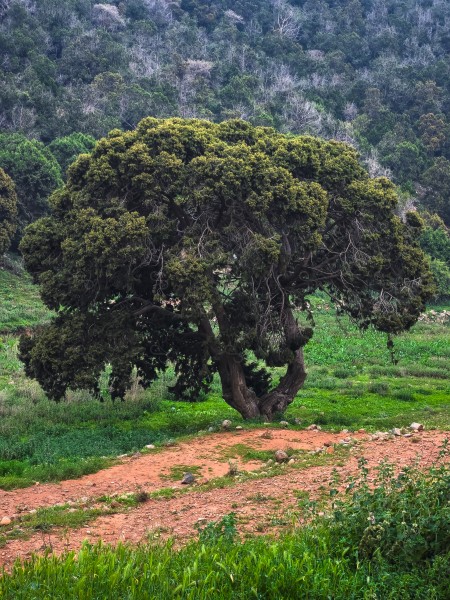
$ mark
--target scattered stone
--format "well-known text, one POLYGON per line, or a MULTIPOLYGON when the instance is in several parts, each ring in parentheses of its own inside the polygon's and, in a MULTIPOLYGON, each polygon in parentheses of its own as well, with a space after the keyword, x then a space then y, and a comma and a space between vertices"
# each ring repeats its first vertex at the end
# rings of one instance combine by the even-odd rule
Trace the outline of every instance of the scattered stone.
POLYGON ((403 434, 403 437, 408 438, 410 438, 414 435, 411 433, 405 433, 407 434, 403 434))
POLYGON ((185 473, 181 481, 181 484, 188 485, 192 484, 195 482, 195 478, 193 474, 188 472, 189 473, 185 473))
POLYGON ((320 431, 321 429, 321 427, 315 424, 312 424, 306 428, 306 430, 310 431, 317 430, 315 431, 320 431))
POLYGON ((264 422, 263 424, 264 426, 268 426, 272 424, 269 422, 264 422))
POLYGON ((284 428, 288 428, 289 427, 289 423, 286 421, 280 421, 280 426, 284 428))
POLYGON ((416 432, 422 431, 424 430, 424 426, 422 424, 414 422, 414 423, 411 424, 409 428, 413 431, 416 432))
POLYGON ((11 524, 12 520, 7 516, 4 516, 0 521, 0 525, 2 526, 6 526, 11 524))
POLYGON ((288 462, 289 465, 291 465, 295 463, 295 459, 291 458, 288 462))
POLYGON ((398 428, 393 428, 391 431, 391 433, 395 436, 401 436, 402 434, 400 429, 398 428))
POLYGON ((241 426, 236 426, 236 430, 243 430, 243 427, 241 426))
POLYGON ((271 466, 275 463, 274 462, 272 459, 268 459, 266 463, 264 464, 267 466, 271 466))
POLYGON ((342 431, 341 429, 341 434, 345 434, 349 433, 349 430, 347 429, 343 429, 342 431))
POLYGON ((122 459, 120 458, 125 458, 129 455, 127 454, 120 454, 122 455, 118 455, 117 458, 122 459))
POLYGON ((358 430, 358 433, 366 433, 366 430, 363 428, 362 428, 358 430))
POLYGON ((273 436, 271 432, 269 431, 265 431, 260 437, 264 439, 273 439, 273 436))
POLYGON ((324 442, 324 447, 328 447, 332 446, 332 442, 324 442))
POLYGON ((230 420, 226 419, 222 422, 222 429, 227 430, 229 430, 232 424, 232 422, 230 420))
POLYGON ((275 458, 276 462, 281 463, 286 462, 289 458, 288 454, 285 451, 281 450, 277 450, 275 453, 275 458))
POLYGON ((133 454, 133 457, 140 457, 143 455, 139 452, 137 452, 133 454))
POLYGON ((294 422, 297 426, 298 425, 302 423, 302 420, 298 418, 294 418, 294 422))
POLYGON ((149 444, 145 445, 145 448, 150 450, 151 449, 155 449, 155 445, 153 444, 149 444))
POLYGON ((208 428, 208 432, 213 433, 211 432, 215 432, 215 428, 211 426, 211 427, 208 428))

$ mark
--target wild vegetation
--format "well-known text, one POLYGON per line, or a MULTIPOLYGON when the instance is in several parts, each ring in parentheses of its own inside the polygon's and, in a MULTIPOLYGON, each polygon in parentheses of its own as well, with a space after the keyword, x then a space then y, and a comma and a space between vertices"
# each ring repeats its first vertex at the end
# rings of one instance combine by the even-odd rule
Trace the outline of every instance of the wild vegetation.
MULTIPOLYGON (((0 165, 15 182, 19 199, 19 226, 12 245, 16 249, 25 225, 47 210, 46 197, 60 184, 68 166, 79 153, 91 151, 94 141, 114 128, 133 129, 142 118, 179 116, 221 120, 240 117, 256 125, 271 126, 283 132, 309 134, 349 142, 358 149, 371 175, 389 175, 401 188, 401 209, 415 206, 441 217, 426 224, 450 245, 448 203, 450 188, 450 152, 448 115, 450 92, 448 65, 448 3, 436 0, 346 0, 342 2, 299 0, 233 0, 136 0, 96 3, 92 0, 43 0, 37 3, 26 0, 2 0, 0 12, 0 45, 2 52, 0 102, 0 165)), ((450 268, 447 260, 427 244, 440 297, 450 296, 450 268)))
MULTIPOLYGON (((36 557, 23 566, 18 564, 0 580, 0 591, 5 599, 26 599, 35 597, 92 599, 102 597, 141 599, 149 597, 194 599, 211 598, 297 598, 300 594, 306 598, 359 599, 377 597, 385 599, 406 598, 446 598, 450 582, 449 527, 449 471, 439 462, 424 474, 410 468, 396 477, 389 463, 381 464, 375 476, 375 489, 368 485, 369 471, 361 460, 359 477, 349 482, 347 497, 342 499, 337 487, 331 487, 332 509, 324 516, 318 516, 314 504, 300 500, 298 513, 309 522, 300 528, 295 527, 280 538, 254 537, 242 541, 237 535, 235 515, 231 513, 215 523, 200 527, 199 539, 180 549, 175 549, 171 543, 152 543, 135 548, 120 545, 116 548, 86 544, 76 556, 72 553, 60 558, 50 556, 36 557)), ((440 454, 442 460, 448 451, 445 446, 440 454)))
MULTIPOLYGON (((175 381, 175 371, 170 367, 162 377, 145 391, 135 378, 124 402, 112 401, 106 373, 100 379, 101 402, 86 391, 70 391, 65 402, 56 404, 48 398, 37 383, 27 378, 17 355, 17 339, 13 329, 34 326, 37 320, 48 318, 48 313, 42 305, 33 286, 23 277, 0 273, 9 284, 3 286, 1 307, 5 307, 4 296, 12 288, 22 307, 20 315, 13 309, 3 314, 2 322, 11 317, 13 327, 2 327, 0 361, 0 490, 31 486, 34 482, 57 481, 95 471, 107 465, 117 456, 138 451, 148 444, 162 446, 179 437, 218 429, 225 418, 241 424, 241 416, 221 400, 221 387, 216 375, 209 393, 200 395, 195 403, 178 402, 170 391, 175 381)), ((301 429, 315 423, 329 430, 365 428, 371 432, 406 426, 415 420, 429 428, 449 429, 450 357, 448 314, 443 307, 438 307, 406 334, 395 337, 395 356, 398 363, 394 365, 386 345, 386 335, 370 328, 363 333, 345 317, 336 320, 334 308, 322 297, 311 298, 313 316, 317 323, 316 333, 304 350, 309 372, 305 384, 285 414, 294 427, 301 429), (295 426, 295 418, 302 422, 295 426)), ((258 419, 247 425, 253 427, 261 426, 258 419)), ((281 369, 273 368, 275 381, 281 369)))
POLYGON ((1 7, 0 46, 4 59, 1 66, 0 119, 2 130, 49 143, 77 132, 100 138, 113 128, 133 129, 144 116, 166 117, 171 116, 206 118, 219 121, 230 118, 243 118, 257 125, 266 125, 294 133, 309 133, 354 142, 360 147, 375 175, 391 171, 394 178, 409 193, 416 192, 424 206, 439 213, 449 225, 448 196, 450 177, 450 130, 447 116, 450 100, 448 2, 438 0, 346 0, 342 2, 307 0, 141 0, 97 2, 90 0, 39 0, 3 0, 1 7))
MULTIPOLYGON (((0 492, 2 509, 23 493, 23 503, 0 516, 0 562, 9 561, 13 544, 35 548, 58 536, 83 538, 80 529, 103 519, 138 518, 156 508, 178 521, 170 503, 200 498, 203 493, 250 494, 221 512, 221 520, 200 524, 194 540, 160 541, 169 533, 157 528, 138 545, 84 544, 80 552, 51 557, 48 550, 0 575, 0 596, 6 599, 59 598, 322 598, 447 600, 450 583, 450 489, 447 441, 432 468, 381 464, 373 471, 363 458, 394 448, 414 454, 450 428, 450 211, 450 27, 450 4, 444 0, 173 0, 0 0, 0 492), (54 505, 38 503, 41 484, 90 475, 103 483, 107 474, 140 461, 164 462, 176 445, 213 444, 226 418, 230 444, 214 450, 229 472, 186 487, 178 482, 188 471, 194 480, 206 476, 200 461, 183 458, 156 474, 156 488, 134 487, 115 495, 114 487, 69 501, 65 491, 54 505), (311 452, 285 447, 286 463, 274 463, 273 436, 327 436, 336 443, 311 452), (294 493, 295 508, 271 497, 283 478, 302 483, 294 493), (264 506, 267 518, 243 533, 245 503, 254 512, 264 506), (424 438, 403 429, 414 421, 425 426, 424 438), (350 473, 359 455, 359 475, 340 479, 337 472, 350 473), (321 476, 310 496, 302 482, 321 476), (247 472, 247 460, 262 465, 247 472), (19 256, 21 240, 28 270, 19 256)), ((66 482, 74 490, 86 480, 66 482)))

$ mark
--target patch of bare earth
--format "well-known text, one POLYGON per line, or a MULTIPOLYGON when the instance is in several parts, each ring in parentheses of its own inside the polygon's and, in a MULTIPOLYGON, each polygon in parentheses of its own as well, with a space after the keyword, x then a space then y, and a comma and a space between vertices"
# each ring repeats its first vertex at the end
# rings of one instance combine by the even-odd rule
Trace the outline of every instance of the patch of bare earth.
MULTIPOLYGON (((232 511, 236 514, 241 532, 246 533, 272 532, 278 526, 298 522, 298 493, 304 493, 315 499, 327 492, 335 469, 342 482, 357 471, 358 458, 362 456, 367 460, 369 467, 374 467, 385 459, 401 468, 414 462, 424 469, 436 460, 441 445, 449 433, 433 431, 420 432, 409 438, 397 437, 375 440, 365 433, 353 434, 358 443, 349 446, 348 452, 342 454, 334 444, 339 444, 348 434, 335 434, 319 431, 300 431, 271 429, 269 435, 259 430, 227 432, 192 439, 161 451, 124 459, 120 464, 81 479, 64 481, 58 484, 46 484, 9 492, 0 491, 0 518, 7 516, 20 524, 20 516, 40 508, 65 503, 80 503, 87 506, 96 504, 99 497, 143 490, 150 493, 170 486, 177 490, 184 489, 180 482, 167 479, 174 467, 195 466, 201 475, 186 493, 170 498, 151 499, 144 503, 119 513, 101 516, 85 527, 67 530, 55 529, 45 533, 37 533, 27 540, 10 539, 0 551, 0 565, 11 565, 17 558, 26 559, 32 554, 50 550, 56 553, 78 549, 84 540, 94 543, 100 540, 113 544, 122 541, 137 543, 148 540, 152 535, 172 536, 181 541, 196 535, 196 524, 219 519, 232 511), (232 486, 215 489, 205 489, 209 481, 227 474, 229 466, 225 457, 236 444, 242 444, 257 450, 285 450, 310 452, 319 448, 330 454, 326 465, 298 468, 300 464, 286 465, 276 476, 234 481, 232 486)), ((262 461, 243 462, 239 459, 239 469, 247 471, 262 469, 262 461)))

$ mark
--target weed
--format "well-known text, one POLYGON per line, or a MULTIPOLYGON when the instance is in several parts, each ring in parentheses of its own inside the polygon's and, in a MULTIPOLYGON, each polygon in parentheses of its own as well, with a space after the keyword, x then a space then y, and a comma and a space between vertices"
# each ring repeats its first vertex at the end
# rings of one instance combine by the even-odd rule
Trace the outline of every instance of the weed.
POLYGON ((162 479, 168 479, 174 481, 178 481, 182 479, 185 473, 191 473, 195 476, 201 476, 201 467, 197 465, 187 465, 181 464, 179 465, 175 465, 171 467, 168 474, 161 474, 160 477, 162 479))
POLYGON ((253 502, 260 503, 266 503, 274 499, 273 498, 273 497, 265 495, 259 492, 257 494, 248 497, 248 500, 253 502))
POLYGON ((199 534, 199 542, 206 545, 213 545, 220 541, 229 544, 234 542, 237 538, 236 519, 235 513, 230 513, 230 514, 223 516, 221 520, 217 522, 209 522, 204 527, 200 525, 197 527, 199 534))
POLYGON ((386 382, 374 382, 369 385, 368 390, 369 393, 376 394, 380 396, 387 396, 389 392, 389 384, 386 382))
POLYGON ((238 462, 234 460, 229 459, 228 462, 228 468, 227 477, 236 477, 239 473, 238 462))
POLYGON ((416 399, 415 394, 410 391, 405 390, 397 392, 394 395, 395 399, 402 402, 412 402, 416 401, 416 399))

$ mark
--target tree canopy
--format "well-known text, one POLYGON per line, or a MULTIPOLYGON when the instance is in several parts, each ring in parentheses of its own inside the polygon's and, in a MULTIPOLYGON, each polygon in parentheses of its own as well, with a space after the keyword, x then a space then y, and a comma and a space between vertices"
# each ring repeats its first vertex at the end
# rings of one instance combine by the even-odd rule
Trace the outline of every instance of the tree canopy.
POLYGON ((16 229, 17 207, 17 197, 13 182, 9 176, 0 168, 0 257, 9 247, 11 239, 14 234, 16 229))
POLYGON ((111 365, 110 386, 113 397, 123 398, 134 369, 146 387, 172 363, 178 378, 172 392, 183 398, 195 399, 202 389, 207 389, 215 372, 219 373, 224 399, 246 418, 269 417, 286 408, 306 379, 302 349, 312 336, 315 322, 302 316, 308 314, 307 296, 319 290, 327 293, 337 306, 363 328, 373 326, 392 335, 413 326, 434 288, 425 257, 418 244, 422 221, 412 212, 403 223, 395 213, 397 199, 394 185, 385 178, 371 179, 359 163, 356 151, 343 143, 282 134, 238 120, 215 124, 208 121, 146 118, 132 132, 113 131, 96 145, 91 155, 81 155, 69 169, 67 184, 50 197, 51 214, 29 226, 21 245, 26 266, 41 289, 44 302, 58 313, 53 321, 31 337, 22 337, 20 348, 27 374, 38 379, 51 398, 62 399, 68 387, 98 390, 99 377, 106 364, 111 365), (272 381, 268 366, 287 367, 278 384, 272 381))
POLYGON ((0 166, 13 180, 16 186, 18 199, 18 228, 20 234, 26 225, 46 213, 48 209, 47 199, 53 190, 62 184, 61 171, 56 159, 43 143, 35 140, 30 140, 20 134, 0 134, 0 166))

